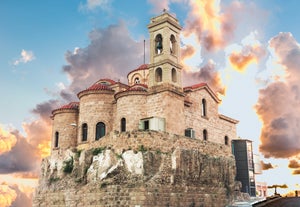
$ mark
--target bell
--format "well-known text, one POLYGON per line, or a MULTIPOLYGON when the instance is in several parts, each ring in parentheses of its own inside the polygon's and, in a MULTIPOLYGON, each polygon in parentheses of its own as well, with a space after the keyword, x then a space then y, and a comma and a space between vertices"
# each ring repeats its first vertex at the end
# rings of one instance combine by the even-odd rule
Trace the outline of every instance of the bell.
POLYGON ((157 49, 161 50, 162 48, 162 42, 160 41, 158 41, 156 46, 156 50, 157 49))

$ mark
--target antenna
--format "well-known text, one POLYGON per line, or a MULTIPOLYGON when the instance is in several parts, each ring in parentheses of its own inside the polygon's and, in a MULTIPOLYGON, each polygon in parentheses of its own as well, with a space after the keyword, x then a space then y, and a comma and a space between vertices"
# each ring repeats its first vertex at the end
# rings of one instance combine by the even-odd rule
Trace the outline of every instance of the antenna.
MULTIPOLYGON (((144 78, 143 76, 144 82, 145 85, 146 83, 145 70, 144 68, 143 72, 144 78)), ((145 38, 144 40, 144 65, 145 63, 145 38)))

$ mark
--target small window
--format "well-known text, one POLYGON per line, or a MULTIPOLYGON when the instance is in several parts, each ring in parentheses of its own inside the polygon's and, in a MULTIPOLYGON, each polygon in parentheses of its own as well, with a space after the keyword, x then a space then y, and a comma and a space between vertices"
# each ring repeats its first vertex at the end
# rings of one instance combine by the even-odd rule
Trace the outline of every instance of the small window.
POLYGON ((195 138, 195 131, 191 128, 189 128, 185 130, 185 135, 186 137, 195 138))
POLYGON ((203 132, 203 140, 207 141, 208 137, 208 134, 206 129, 204 129, 203 132))
POLYGON ((125 132, 126 130, 126 120, 127 119, 123 118, 121 120, 121 132, 125 132))
POLYGON ((177 74, 176 69, 173 68, 172 71, 172 82, 177 82, 177 74))
POLYGON ((58 148, 59 144, 59 132, 55 132, 55 138, 54 147, 57 148, 58 148))
POLYGON ((83 124, 82 125, 82 141, 87 141, 88 127, 89 126, 85 123, 83 124))
POLYGON ((105 136, 106 131, 105 128, 105 124, 103 122, 99 122, 98 124, 97 122, 96 129, 96 135, 95 140, 98 140, 104 136, 105 136))
POLYGON ((204 99, 202 99, 202 112, 201 113, 203 114, 200 114, 204 117, 208 116, 207 115, 207 107, 206 100, 204 99))
POLYGON ((140 80, 137 76, 134 80, 135 85, 136 84, 139 84, 140 82, 140 80))
POLYGON ((162 69, 161 68, 157 68, 155 72, 155 78, 156 82, 161 82, 162 80, 162 69))
POLYGON ((229 143, 229 139, 227 135, 226 137, 225 135, 224 140, 225 145, 228 145, 229 143))

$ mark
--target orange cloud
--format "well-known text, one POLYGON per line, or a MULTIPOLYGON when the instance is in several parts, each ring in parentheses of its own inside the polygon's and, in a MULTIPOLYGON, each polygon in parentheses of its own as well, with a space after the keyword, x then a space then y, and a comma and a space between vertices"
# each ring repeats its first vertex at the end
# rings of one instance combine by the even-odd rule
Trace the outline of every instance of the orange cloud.
POLYGON ((15 145, 17 140, 15 136, 12 134, 8 132, 1 128, 1 125, 0 127, 0 156, 3 152, 4 153, 8 151, 12 149, 11 148, 15 145))
POLYGON ((300 163, 298 161, 294 160, 290 160, 289 163, 288 167, 291 168, 300 168, 300 163))
POLYGON ((6 184, 5 183, 1 183, 3 184, 0 184, 0 206, 3 207, 9 207, 17 197, 17 193, 6 184))
POLYGON ((267 170, 276 168, 270 163, 264 163, 262 160, 261 162, 262 170, 267 170))

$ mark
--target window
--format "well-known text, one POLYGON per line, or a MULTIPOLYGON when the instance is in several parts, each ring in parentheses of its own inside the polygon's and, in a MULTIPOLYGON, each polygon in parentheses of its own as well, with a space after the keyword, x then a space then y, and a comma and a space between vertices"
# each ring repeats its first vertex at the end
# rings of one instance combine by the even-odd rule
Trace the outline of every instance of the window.
POLYGON ((157 68, 155 72, 155 78, 156 82, 161 82, 162 80, 162 69, 161 68, 157 68))
POLYGON ((100 122, 96 124, 96 135, 95 140, 99 140, 101 137, 105 136, 106 131, 105 128, 105 124, 102 122, 100 122))
POLYGON ((207 141, 208 137, 207 130, 205 128, 203 131, 203 140, 207 141))
POLYGON ((207 111, 206 100, 204 99, 202 99, 202 112, 201 113, 203 114, 200 114, 204 117, 208 116, 207 115, 207 111))
POLYGON ((186 137, 195 138, 195 131, 191 128, 187 128, 189 129, 185 129, 185 135, 186 137))
POLYGON ((158 34, 155 39, 155 48, 156 54, 161 54, 161 53, 163 49, 163 45, 162 41, 163 43, 162 35, 160 34, 158 34))
POLYGON ((176 40, 174 35, 171 35, 170 40, 170 52, 171 54, 175 54, 176 52, 176 40))
POLYGON ((227 135, 226 137, 225 135, 224 140, 225 145, 229 145, 228 144, 229 139, 227 135))
POLYGON ((55 132, 55 139, 54 146, 56 149, 59 145, 59 132, 55 132))
POLYGON ((172 80, 173 82, 177 82, 177 74, 176 69, 172 68, 172 80))
POLYGON ((149 120, 145 120, 144 123, 144 130, 149 130, 149 120))
POLYGON ((82 141, 87 141, 88 127, 89 126, 85 123, 83 124, 82 125, 82 141))
POLYGON ((126 130, 126 120, 127 119, 123 118, 121 120, 121 132, 125 132, 126 130))
POLYGON ((137 76, 134 80, 134 81, 135 84, 139 84, 140 82, 139 78, 137 76))

